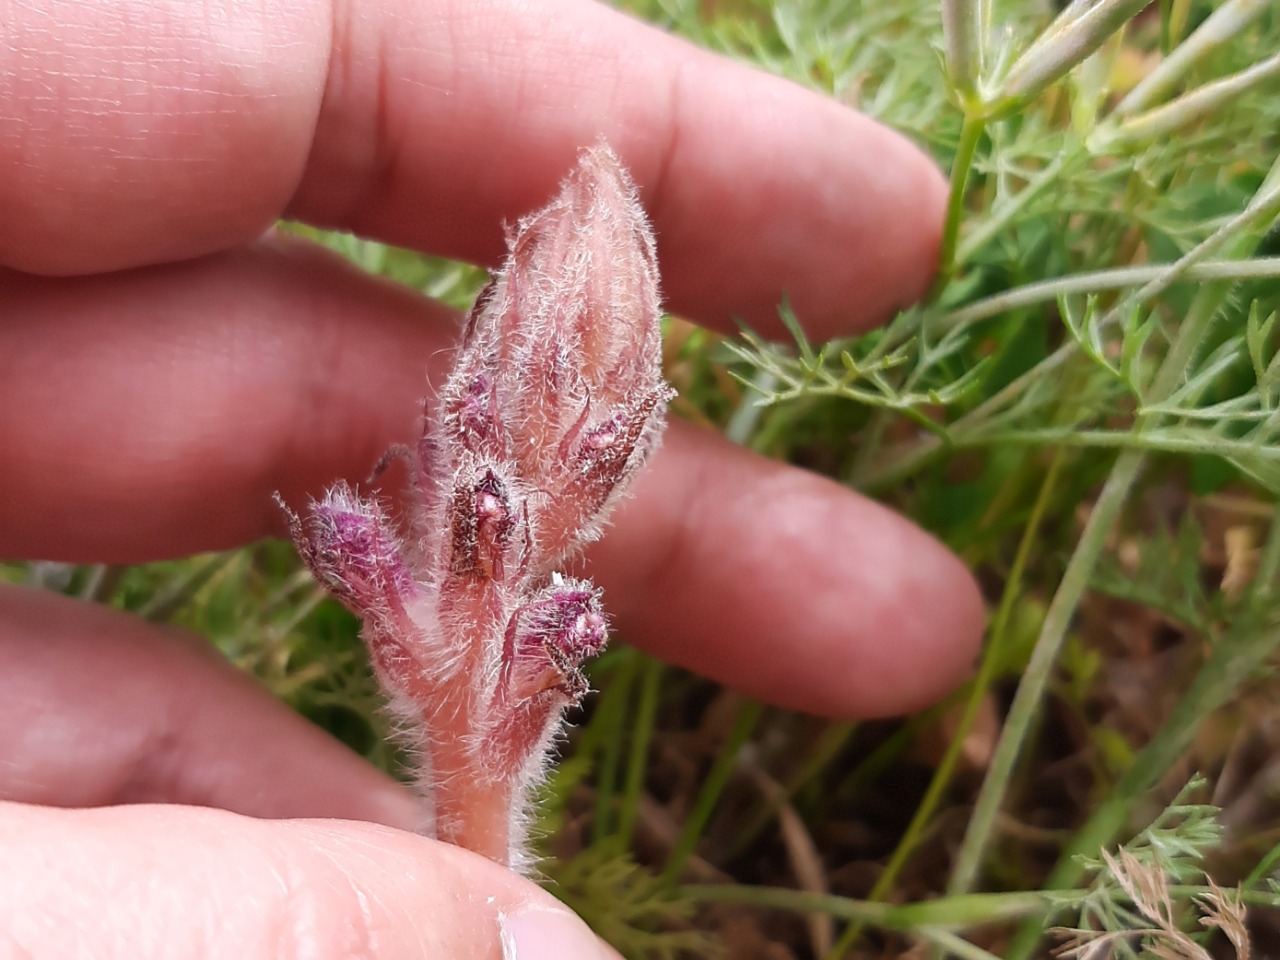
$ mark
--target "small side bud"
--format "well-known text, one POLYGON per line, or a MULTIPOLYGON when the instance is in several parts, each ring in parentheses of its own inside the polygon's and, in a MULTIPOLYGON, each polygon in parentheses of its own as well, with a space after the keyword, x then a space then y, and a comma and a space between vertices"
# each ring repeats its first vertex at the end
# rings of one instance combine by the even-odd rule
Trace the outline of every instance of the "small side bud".
POLYGON ((496 386, 491 376, 484 372, 477 372, 464 386, 459 395, 450 397, 445 412, 447 422, 463 448, 477 456, 505 456, 502 431, 498 416, 496 386))
POLYGON ((477 479, 459 481, 455 486, 451 507, 451 524, 452 540, 451 571, 458 576, 501 581, 505 578, 508 555, 512 549, 518 514, 507 486, 493 467, 484 468, 477 479))
POLYGON ((563 709, 579 702, 589 688, 580 668, 584 660, 601 652, 607 641, 608 626, 601 605, 600 592, 589 581, 567 580, 557 576, 529 602, 516 610, 507 628, 498 683, 493 695, 490 712, 492 727, 484 745, 485 765, 505 777, 517 777, 530 761, 541 757, 545 744, 558 727, 563 709))
POLYGON ((322 500, 313 503, 305 520, 288 509, 277 493, 276 499, 287 515, 291 534, 300 554, 318 581, 354 612, 361 615, 381 612, 390 607, 402 607, 406 598, 417 590, 411 574, 401 556, 398 538, 391 523, 376 500, 359 496, 344 483, 331 487, 322 500))
POLYGON ((655 412, 669 400, 674 393, 664 384, 660 384, 629 404, 618 408, 600 423, 586 431, 574 445, 570 457, 573 477, 568 486, 569 493, 592 514, 599 514, 609 505, 614 493, 646 459, 651 444, 656 441, 655 412))
POLYGON ((400 686, 414 658, 409 646, 418 633, 406 609, 421 591, 404 559, 394 527, 375 499, 361 497, 343 482, 333 486, 320 501, 312 503, 305 519, 290 511, 278 493, 275 500, 285 512, 297 550, 315 578, 327 591, 364 620, 366 638, 380 673, 400 686))
POLYGON ((515 611, 508 626, 503 651, 499 694, 511 701, 526 699, 556 687, 570 700, 575 701, 585 692, 585 683, 579 669, 582 663, 602 650, 607 640, 607 621, 602 611, 600 591, 587 581, 554 577, 552 583, 515 611))

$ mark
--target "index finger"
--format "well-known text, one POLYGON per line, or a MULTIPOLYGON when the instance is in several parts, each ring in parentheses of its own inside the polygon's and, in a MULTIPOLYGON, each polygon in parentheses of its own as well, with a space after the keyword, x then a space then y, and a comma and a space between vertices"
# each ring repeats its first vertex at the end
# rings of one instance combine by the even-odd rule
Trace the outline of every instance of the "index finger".
POLYGON ((9 173, 0 180, 0 263, 43 274, 89 273, 199 255, 249 240, 282 214, 484 264, 502 255, 502 223, 542 204, 581 147, 604 136, 632 169, 655 223, 671 309, 725 329, 739 316, 766 332, 777 331, 775 305, 785 291, 815 337, 869 324, 922 292, 931 274, 942 218, 943 182, 928 160, 904 139, 866 118, 800 87, 716 57, 587 0, 516 4, 499 0, 390 0, 375 5, 349 0, 216 0, 158 5, 145 0, 111 0, 84 5, 4 4, 8 35, 0 65, 0 163, 9 173))

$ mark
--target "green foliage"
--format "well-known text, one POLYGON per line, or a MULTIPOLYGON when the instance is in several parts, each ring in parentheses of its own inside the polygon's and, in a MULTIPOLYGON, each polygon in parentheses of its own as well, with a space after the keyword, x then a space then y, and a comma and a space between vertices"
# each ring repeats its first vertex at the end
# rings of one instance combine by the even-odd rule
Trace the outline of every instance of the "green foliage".
POLYGON ((1108 949, 1110 956, 1130 959, 1158 956, 1199 960, 1210 957, 1202 944, 1208 935, 1206 928, 1222 928, 1234 939, 1245 936, 1239 892, 1233 897, 1211 887, 1192 893, 1193 885, 1211 882, 1204 870, 1205 857, 1221 843, 1222 829, 1216 819, 1219 809, 1209 804, 1190 802, 1191 796, 1204 791, 1205 781, 1194 778, 1157 819, 1114 854, 1103 850, 1099 857, 1080 858, 1083 866, 1095 877, 1085 892, 1049 896, 1049 901, 1070 916, 1070 923, 1053 930, 1065 940, 1065 956, 1088 956, 1098 949, 1108 949))
MULTIPOLYGON (((1097 501, 1077 541, 1056 540, 1071 559, 1063 570, 1027 549, 1004 589, 1010 612, 1029 588, 1053 596, 966 835, 949 889, 958 894, 971 887, 992 847, 996 811, 1008 800, 1045 698, 1053 672, 1063 669, 1083 698, 1098 663, 1078 641, 1064 646, 1070 624, 1091 586, 1173 617, 1190 636, 1228 635, 1244 646, 1218 651, 1157 740, 1137 755, 1118 737, 1092 739, 1113 777, 1126 770, 1122 790, 1080 836, 1104 843, 1123 827, 1128 814, 1198 725, 1250 676, 1269 640, 1249 599, 1233 603, 1205 588, 1200 533, 1189 510, 1181 516, 1176 540, 1140 516, 1141 492, 1190 477, 1186 497, 1243 482, 1266 501, 1280 491, 1275 314, 1280 262, 1267 258, 1280 204, 1277 140, 1254 131, 1280 129, 1280 101, 1268 94, 1280 21, 1239 1, 1213 17, 1226 36, 1194 33, 1210 11, 1181 3, 1127 24, 1145 3, 1119 1, 1072 5, 1048 26, 1039 7, 975 2, 943 3, 944 36, 929 11, 890 4, 790 3, 774 7, 775 41, 764 42, 758 23, 735 39, 751 58, 797 79, 839 94, 844 65, 873 59, 895 33, 860 34, 872 19, 901 24, 919 46, 942 45, 950 78, 913 69, 923 58, 898 48, 891 66, 860 93, 859 104, 913 132, 952 165, 952 199, 943 249, 943 278, 928 305, 900 314, 884 331, 818 346, 805 339, 802 318, 782 309, 794 346, 771 345, 750 334, 731 347, 737 376, 770 412, 802 406, 805 419, 835 418, 832 405, 853 403, 865 414, 837 472, 874 491, 915 490, 894 500, 972 556, 999 557, 1000 516, 1051 518, 1072 503, 1097 501), (1108 538, 1122 528, 1141 543, 1142 564, 1133 572, 1115 564, 1108 538), (1051 486, 1019 480, 1025 469, 1038 476, 1050 454, 1068 476, 1051 486), (915 125, 879 95, 912 87, 915 125), (1152 51, 1181 43, 1194 53, 1152 67, 1152 51), (1128 96, 1136 81, 1158 71, 1160 94, 1128 96), (829 18, 837 9, 855 27, 832 31, 829 18), (1230 76, 1231 98, 1218 97, 1218 79, 1230 76), (835 35, 856 49, 831 53, 835 35), (968 479, 956 484, 951 475, 959 463, 968 479), (1100 496, 1088 487, 1106 479, 1100 496)), ((972 701, 993 682, 1008 618, 999 619, 972 701)), ((924 824, 916 818, 872 896, 884 896, 924 824)), ((1034 942, 1028 927, 1011 952, 1022 957, 1034 942)), ((1264 569, 1253 592, 1271 593, 1264 569)), ((863 929, 854 923, 836 954, 863 929)))
POLYGON ((602 846, 583 852, 571 860, 556 864, 551 874, 553 892, 580 914, 599 934, 632 960, 674 960, 688 956, 711 957, 719 954, 715 940, 708 933, 689 927, 696 904, 670 885, 621 854, 602 846))

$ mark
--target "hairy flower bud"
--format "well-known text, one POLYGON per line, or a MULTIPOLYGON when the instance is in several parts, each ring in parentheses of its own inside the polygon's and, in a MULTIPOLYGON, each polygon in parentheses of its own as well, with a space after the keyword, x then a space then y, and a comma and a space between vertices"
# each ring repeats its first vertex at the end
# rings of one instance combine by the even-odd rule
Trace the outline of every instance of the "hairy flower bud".
POLYGON ((570 700, 577 700, 586 690, 579 668, 583 661, 602 650, 607 639, 607 623, 602 611, 600 592, 587 581, 563 579, 556 575, 552 582, 513 614, 506 633, 498 691, 499 697, 512 702, 527 698, 556 687, 570 700))
POLYGON ((599 535, 608 513, 658 441, 671 391, 661 378, 658 286, 653 240, 633 183, 604 145, 585 151, 549 206, 519 221, 508 239, 509 257, 471 310, 451 374, 430 409, 416 449, 396 449, 410 460, 413 489, 407 550, 377 503, 338 485, 302 519, 288 514, 300 553, 320 582, 365 619, 365 636, 403 728, 416 732, 411 746, 423 759, 422 783, 435 835, 506 863, 521 863, 522 799, 539 774, 566 707, 578 702, 588 689, 581 665, 604 647, 608 632, 599 592, 587 581, 565 579, 553 571, 566 555, 599 535))
POLYGON ((401 688, 417 670, 414 656, 423 646, 417 642, 419 631, 409 616, 409 608, 422 592, 401 554, 401 547, 393 526, 375 499, 361 497, 342 482, 332 487, 321 501, 313 503, 306 519, 300 519, 277 497, 288 518, 290 532, 300 555, 318 581, 335 597, 364 620, 365 636, 377 668, 384 681, 401 688))
POLYGON ((499 676, 490 704, 492 726, 485 750, 489 767, 517 776, 550 737, 564 708, 579 702, 589 687, 580 669, 583 662, 601 651, 607 640, 607 622, 601 607, 600 592, 589 581, 567 580, 553 574, 552 581, 512 615, 506 631, 499 676))
POLYGON ((640 466, 656 438, 670 390, 661 379, 658 287, 654 243, 632 182, 605 146, 586 151, 550 206, 520 221, 509 240, 509 259, 472 310, 462 354, 442 394, 440 428, 451 432, 458 447, 476 456, 512 459, 517 473, 541 494, 529 503, 534 530, 541 549, 538 570, 548 571, 578 544, 596 537, 627 476, 640 466))

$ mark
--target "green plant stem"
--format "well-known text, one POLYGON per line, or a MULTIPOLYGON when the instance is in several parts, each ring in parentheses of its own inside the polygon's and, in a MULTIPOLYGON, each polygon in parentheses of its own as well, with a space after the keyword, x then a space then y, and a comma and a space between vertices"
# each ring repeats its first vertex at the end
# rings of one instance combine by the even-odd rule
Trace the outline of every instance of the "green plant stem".
MULTIPOLYGON (((764 408, 754 395, 746 393, 726 426, 725 436, 736 444, 746 446, 754 435, 764 408)), ((777 377, 769 371, 761 369, 756 371, 752 379, 752 387, 762 395, 766 395, 776 387, 777 377)))
POLYGON ((936 722, 944 710, 952 704, 953 698, 947 700, 921 713, 913 715, 900 725, 852 769, 838 784, 836 794, 838 798, 845 799, 856 795, 878 781, 906 751, 919 735, 922 729, 936 722))
POLYGON ((663 667, 662 662, 652 659, 646 659, 641 669, 637 706, 632 730, 631 743, 617 832, 624 850, 631 846, 644 781, 660 695, 663 667))
POLYGON ((935 300, 948 283, 953 271, 961 218, 964 207, 965 192, 977 147, 986 126, 986 120, 975 114, 966 114, 962 124, 955 157, 951 169, 949 192, 940 251, 937 277, 929 300, 935 300))
MULTIPOLYGON (((1134 798, 1162 775, 1205 714, 1196 711, 1217 708, 1212 702, 1214 693, 1226 696, 1216 672, 1240 668, 1234 660, 1214 669, 1212 657, 1170 718, 1140 753, 1104 804, 1074 836, 1047 886, 1054 890, 1070 883, 1079 868, 1073 854, 1086 850, 1092 854, 1098 846, 1109 841, 1122 828, 1134 798)), ((1169 397, 1183 380, 1190 361, 1205 339, 1228 288, 1222 284, 1213 284, 1198 291, 1151 385, 1149 401, 1156 405, 1169 397)), ((1008 960, 1021 960, 1030 955, 1039 937, 1039 931, 1028 924, 1021 931, 1008 960)), ((1120 455, 1098 505, 1123 469, 1132 469, 1135 478, 1143 460, 1141 452, 1129 449, 1120 455)), ((979 858, 990 831, 983 836, 981 845, 965 862, 964 885, 951 887, 951 892, 962 892, 970 888, 979 858)), ((1099 513, 1097 506, 1068 568, 1068 574, 1085 552, 1084 544, 1099 513)), ((1160 416, 1139 415, 1134 431, 1138 434, 1160 423, 1160 416)), ((1243 252, 1248 238, 1236 237, 1232 252, 1243 252)), ((1026 685, 1025 679, 1018 691, 1006 730, 1012 725, 1013 713, 1026 685)), ((1051 614, 1066 586, 1066 577, 1051 607, 1051 614)), ((1279 563, 1280 547, 1273 548, 1279 563)), ((1096 551, 1085 573, 1092 569, 1096 551)), ((1273 542, 1279 540, 1273 524, 1273 542)))
POLYGON ((677 891, 681 898, 696 902, 736 903, 764 909, 778 909, 801 913, 823 913, 838 919, 858 921, 883 930, 917 930, 923 927, 964 929, 1031 916, 1044 916, 1051 906, 1045 894, 1036 891, 992 894, 972 894, 899 905, 844 898, 836 895, 812 893, 790 889, 742 885, 684 885, 677 891))
MULTIPOLYGON (((1210 235, 1139 288, 1123 297, 1097 324, 1099 331, 1113 326, 1144 301, 1163 292, 1183 278, 1188 271, 1221 247, 1232 243, 1235 256, 1243 256, 1252 231, 1260 224, 1269 225, 1280 213, 1280 159, 1278 159, 1246 208, 1222 224, 1210 235)), ((965 415, 947 430, 947 442, 957 443, 965 431, 973 429, 1015 400, 1031 385, 1037 383, 1077 353, 1078 345, 1071 339, 1030 370, 1024 373, 965 415)), ((943 439, 933 434, 913 443, 908 451, 888 459, 878 471, 864 478, 863 484, 866 489, 874 489, 903 480, 943 449, 943 439)))
POLYGON ((1114 149, 1170 136, 1183 128, 1234 101, 1255 86, 1263 86, 1280 78, 1280 54, 1276 54, 1240 72, 1200 87, 1164 105, 1126 119, 1122 123, 1101 128, 1090 142, 1099 148, 1114 149))
POLYGON ((706 777, 701 790, 685 820, 684 826, 662 874, 664 881, 673 882, 678 879, 703 834, 721 794, 736 766, 738 753, 747 740, 763 712, 762 704, 754 700, 745 702, 738 712, 734 725, 724 746, 706 777))
POLYGON ((87 568, 88 572, 85 582, 78 595, 81 599, 96 603, 107 603, 115 593, 124 575, 129 568, 123 565, 93 564, 87 568))
MULTIPOLYGON (((1030 891, 966 894, 904 904, 889 904, 782 888, 734 884, 730 885, 682 885, 675 892, 680 900, 697 903, 734 903, 761 909, 781 910, 801 914, 820 913, 848 921, 858 921, 881 930, 921 932, 925 930, 964 930, 1021 919, 1041 921, 1053 911, 1072 908, 1097 894, 1087 889, 1060 892, 1030 891)), ((1240 892, 1241 902, 1262 907, 1280 907, 1280 895, 1269 889, 1246 889, 1240 892)), ((1209 895, 1214 891, 1207 885, 1175 884, 1167 888, 1175 903, 1209 895)), ((1118 901, 1128 897, 1122 890, 1111 893, 1118 901)))
MULTIPOLYGON (((1028 667, 1016 693, 955 864, 948 893, 963 893, 971 889, 990 842, 999 809, 1004 800, 1014 767, 1084 589, 1124 503, 1143 466, 1144 453, 1131 448, 1120 453, 1092 511, 1048 611, 1028 667)), ((1203 341, 1226 289, 1216 284, 1199 291, 1151 385, 1148 401, 1158 404, 1171 395, 1184 376, 1189 361, 1203 341)), ((1134 431, 1139 433, 1158 422, 1159 417, 1139 416, 1134 431)), ((1220 240, 1234 240, 1233 251, 1240 254, 1244 241, 1237 233, 1220 240)), ((1099 323, 1120 318, 1118 305, 1099 323)), ((1244 213, 1257 209, 1257 195, 1244 213)), ((1141 289, 1146 290, 1164 280, 1156 280, 1141 289)), ((1272 177, 1258 191, 1263 194, 1272 177)), ((1205 246, 1202 242, 1188 257, 1205 246)))
MULTIPOLYGON (((1004 649, 1009 625, 1018 599, 1022 593, 1022 578, 1035 544, 1064 459, 1062 451, 1058 451, 1054 456, 1040 489, 1018 547, 980 666, 956 729, 922 799, 887 864, 868 895, 868 901, 879 902, 888 893, 922 838, 926 826, 933 816, 949 785, 965 741, 994 682, 1000 654, 1004 649)), ((855 922, 849 925, 830 955, 831 960, 841 957, 862 933, 863 925, 855 922)))
POLYGON ((966 103, 966 110, 972 109, 972 104, 976 97, 976 88, 982 69, 983 14, 981 0, 941 0, 945 56, 948 76, 955 90, 966 103))
POLYGON ((1060 153, 1024 185, 1017 194, 993 210, 987 219, 979 220, 958 245, 956 256, 957 262, 965 262, 974 254, 1006 227, 1008 223, 1034 199, 1050 186, 1056 183, 1068 156, 1060 153))
MULTIPOLYGON (((1003 430, 989 438, 967 437, 954 443, 956 450, 996 443, 1039 447, 1057 445, 1068 447, 1099 449, 1124 449, 1154 452, 1192 454, 1209 454, 1230 458, 1243 457, 1252 453, 1280 460, 1280 449, 1259 449, 1258 444, 1231 438, 1216 439, 1200 436, 1159 435, 1150 430, 1141 433, 1119 430, 1074 430, 1069 427, 1053 427, 1036 430, 1003 430)), ((1261 411, 1259 418, 1265 417, 1267 413, 1261 411)))
POLYGON ((603 752, 597 776, 594 817, 592 827, 594 840, 603 841, 612 834, 612 823, 617 789, 624 724, 631 692, 638 668, 639 655, 629 650, 624 652, 625 658, 616 671, 607 689, 601 698, 601 702, 590 728, 593 733, 599 731, 598 745, 603 752))
POLYGON ((1167 53, 1176 47, 1181 41, 1184 35, 1191 10, 1192 0, 1169 0, 1167 7, 1162 2, 1161 42, 1163 51, 1167 53))
POLYGON ((1125 451, 1119 456, 1095 504, 1046 615, 1040 635, 1013 700, 959 852, 947 890, 952 895, 968 892, 974 884, 984 855, 988 852, 998 814, 1026 737, 1030 729, 1059 652, 1091 574, 1132 487, 1141 472, 1144 458, 1139 451, 1125 451))
POLYGON ((926 927, 915 931, 917 935, 934 946, 965 960, 1001 960, 996 955, 948 931, 930 927, 926 927))
POLYGON ((806 752, 804 764, 785 782, 783 791, 777 796, 766 800, 759 811, 739 831, 730 848, 730 856, 734 856, 746 849, 776 814, 783 803, 793 798, 810 781, 822 773, 851 739, 859 726, 856 722, 835 723, 824 732, 814 746, 806 752))
POLYGON ((1015 62, 1005 76, 998 95, 992 98, 991 113, 993 117, 1009 115, 1093 53, 1130 19, 1149 4, 1152 0, 1098 0, 1084 9, 1077 5, 1069 6, 1015 62))
POLYGON ((1180 83, 1191 68, 1213 52, 1232 40, 1249 24, 1273 4, 1274 0, 1229 0, 1212 12, 1197 29, 1171 52, 1121 99, 1114 112, 1119 116, 1131 115, 1145 109, 1180 83))
POLYGON ((1250 888, 1267 878, 1280 862, 1280 844, 1272 847, 1254 867, 1249 874, 1241 883, 1242 888, 1250 888))
MULTIPOLYGON (((1014 309, 1055 300, 1062 296, 1098 293, 1151 283, 1172 265, 1166 263, 1087 272, 1021 286, 974 302, 945 314, 933 321, 942 331, 999 315, 1014 309)), ((1193 265, 1183 272, 1182 282, 1193 282, 1280 278, 1280 257, 1214 261, 1193 265)))
MULTIPOLYGON (((243 562, 243 556, 237 552, 212 554, 184 566, 181 575, 166 583, 162 591, 156 593, 135 612, 140 618, 154 622, 163 622, 168 620, 194 599, 197 593, 219 576, 243 562)), ((265 603, 264 616, 277 603, 289 596, 302 585, 311 588, 311 577, 304 572, 289 578, 279 600, 272 598, 265 603)))
MULTIPOLYGON (((1249 614, 1239 619, 1230 635, 1219 640, 1195 679, 1151 740, 1140 750, 1120 780, 1109 791, 1107 797, 1072 838, 1045 884, 1050 891, 1075 887, 1085 872, 1079 858, 1096 855, 1099 849, 1112 843, 1128 821, 1134 803, 1143 797, 1189 748, 1202 721, 1225 703, 1280 649, 1280 629, 1263 627, 1274 608, 1276 579, 1280 572, 1280 522, 1273 521, 1254 582, 1249 614)), ((1038 924, 1027 924, 1019 931, 1007 955, 1008 960, 1024 960, 1031 955, 1042 933, 1038 924)))
POLYGON ((1268 175, 1244 210, 1229 219, 1160 274, 1123 298, 1099 322, 1100 327, 1111 326, 1140 304, 1162 293, 1181 280, 1189 270, 1220 248, 1231 244, 1233 257, 1247 257, 1245 247, 1249 241, 1248 235, 1260 225, 1269 225, 1280 213, 1280 158, 1278 158, 1268 175))

